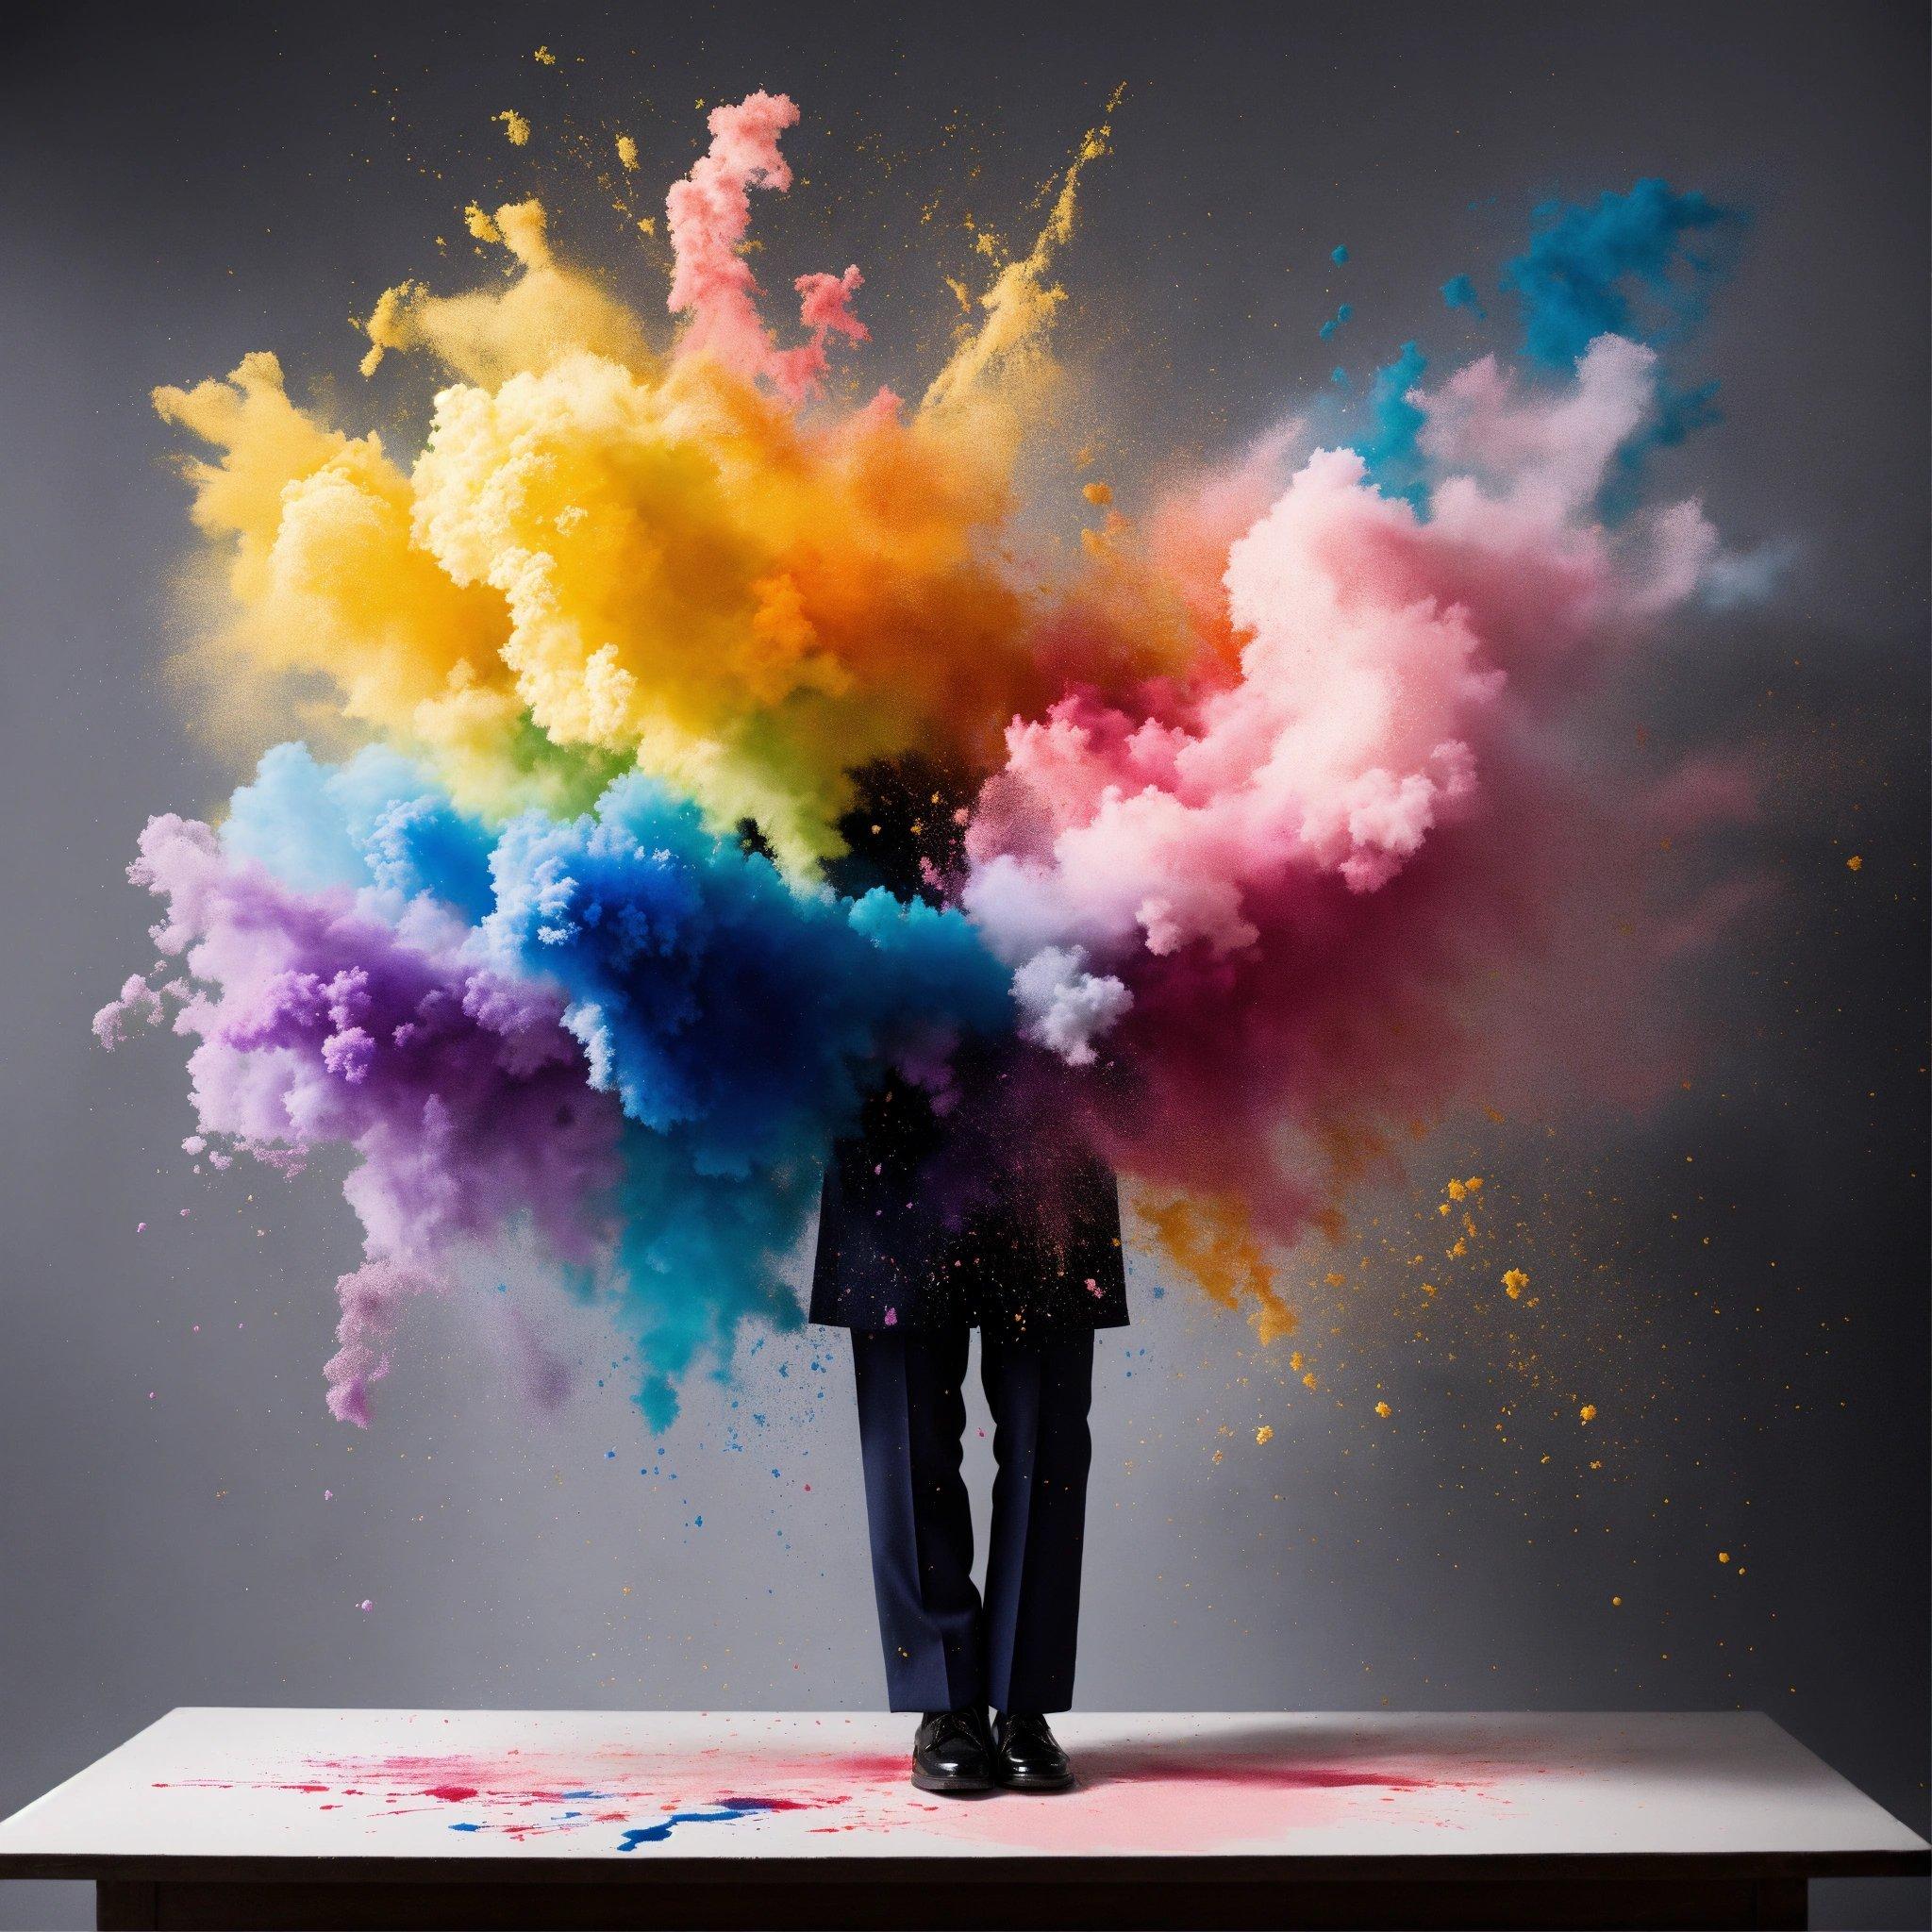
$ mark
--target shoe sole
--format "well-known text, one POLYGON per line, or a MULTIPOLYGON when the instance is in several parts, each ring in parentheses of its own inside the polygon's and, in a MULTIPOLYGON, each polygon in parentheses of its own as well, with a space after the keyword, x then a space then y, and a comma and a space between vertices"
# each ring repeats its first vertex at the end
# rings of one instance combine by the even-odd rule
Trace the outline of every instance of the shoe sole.
POLYGON ((1017 1791, 1027 1791, 1043 1793, 1061 1792, 1072 1789, 1076 1781, 1072 1772, 1058 1778, 1008 1776, 999 1781, 1000 1789, 1017 1791))
POLYGON ((969 1776, 939 1777, 914 1772, 910 1776, 910 1782, 914 1788, 927 1793, 945 1795, 961 1795, 982 1793, 997 1788, 991 1777, 977 1778, 969 1776))

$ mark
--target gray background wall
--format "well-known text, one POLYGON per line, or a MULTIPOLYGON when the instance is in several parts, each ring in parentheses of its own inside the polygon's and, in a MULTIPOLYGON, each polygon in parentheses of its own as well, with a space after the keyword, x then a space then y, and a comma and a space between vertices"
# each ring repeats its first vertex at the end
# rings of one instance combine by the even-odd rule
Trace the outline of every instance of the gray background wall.
MULTIPOLYGON (((0 1347, 0 1807, 10 1809, 175 1703, 864 1707, 879 1700, 844 1354, 808 1336, 771 1342, 729 1390, 701 1384, 660 1453, 626 1403, 622 1371, 540 1424, 506 1392, 489 1309, 425 1309, 368 1435, 328 1422, 318 1379, 353 1224, 326 1185, 191 1174, 182 1074, 172 1041, 101 1056, 87 1016, 145 956, 146 907, 120 874, 147 811, 212 809, 239 774, 162 675, 185 507, 144 394, 269 346, 368 422, 344 315, 427 263, 465 199, 540 186, 586 249, 613 249, 612 219, 558 150, 563 133, 635 132, 652 180, 689 165, 707 102, 767 84, 801 98, 801 191, 760 219, 776 263, 863 262, 877 375, 908 384, 942 335, 962 238, 902 239, 935 191, 1009 228, 1117 78, 1131 90, 1071 261, 1069 341, 1096 352, 1138 434, 1117 474, 1169 449, 1210 451, 1323 390, 1328 247, 1351 243, 1357 370, 1419 330, 1441 359, 1474 347, 1434 291, 1514 245, 1532 202, 1661 175, 1757 208, 1754 242, 1707 336, 1727 418, 1672 461, 1736 541, 1792 536, 1803 558, 1774 612, 1694 625, 1628 702, 1655 741, 1745 748, 1766 775, 1765 812, 1736 854, 1779 888, 1683 994, 1705 1046, 1690 1088, 1647 1118, 1448 1124, 1335 1255, 1297 1257, 1294 1280, 1339 1268, 1349 1287, 1309 1299, 1325 1386, 1311 1398, 1245 1335, 1136 1267, 1136 1326, 1103 1345, 1081 1695, 1091 1707, 1762 1707, 1922 1830, 1926 1809, 1925 755, 1925 19, 1909 6, 993 9, 402 8, 48 8, 0 57, 0 490, 5 592, 5 1338, 0 1347), (1551 1286, 1534 1324, 1465 1309, 1421 1336, 1396 1306, 1387 1255, 1426 1225, 1443 1177, 1488 1175, 1487 1238, 1551 1286), (531 150, 513 157, 487 117, 514 105, 538 121, 531 150), (1602 1410, 1587 1446, 1573 1423, 1578 1392, 1602 1410)), ((1823 1888, 1824 1924, 1925 1924, 1923 1886, 1823 1888)), ((79 1888, 0 1887, 0 1924, 84 1924, 79 1888)))

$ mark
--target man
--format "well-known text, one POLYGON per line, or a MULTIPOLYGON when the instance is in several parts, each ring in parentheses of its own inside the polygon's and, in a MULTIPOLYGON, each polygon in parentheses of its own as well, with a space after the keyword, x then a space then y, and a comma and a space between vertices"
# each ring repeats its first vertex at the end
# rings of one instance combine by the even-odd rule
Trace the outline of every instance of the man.
MULTIPOLYGON (((1073 1771, 1046 1719, 1071 1705, 1076 1644, 1094 1330, 1127 1322, 1116 1184, 1107 1168, 1068 1143, 1032 1050, 963 1056, 943 1099, 899 1079, 868 1097, 859 1133, 835 1148, 825 1177, 809 1319, 851 1331, 874 1585, 891 1708, 918 1713, 911 1782, 925 1791, 1063 1790, 1073 1771), (969 1330, 980 1329, 981 1379, 993 1419, 996 1465, 984 1598, 972 1582, 973 1525, 961 1469, 969 1330)), ((852 851, 826 868, 837 890, 854 895, 882 883, 901 897, 936 892, 935 879, 958 861, 953 787, 930 761, 908 759, 859 773, 859 805, 841 824, 852 851)))

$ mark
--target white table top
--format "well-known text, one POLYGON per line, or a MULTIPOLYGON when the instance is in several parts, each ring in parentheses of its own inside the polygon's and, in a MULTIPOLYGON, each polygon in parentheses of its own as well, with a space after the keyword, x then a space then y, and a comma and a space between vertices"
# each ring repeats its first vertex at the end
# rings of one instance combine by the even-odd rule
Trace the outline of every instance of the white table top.
POLYGON ((1855 1870, 1857 1859, 1924 1853, 1925 1843, 1760 1714, 1074 1714, 1055 1722, 1081 1777, 1073 1794, 944 1799, 915 1792, 905 1779, 912 1719, 871 1714, 452 1711, 178 1708, 0 1825, 0 1876, 190 1860, 407 1859, 411 1861, 590 1860, 627 1872, 645 1859, 1059 1858, 1262 1856, 1299 1860, 1777 1854, 1855 1870))

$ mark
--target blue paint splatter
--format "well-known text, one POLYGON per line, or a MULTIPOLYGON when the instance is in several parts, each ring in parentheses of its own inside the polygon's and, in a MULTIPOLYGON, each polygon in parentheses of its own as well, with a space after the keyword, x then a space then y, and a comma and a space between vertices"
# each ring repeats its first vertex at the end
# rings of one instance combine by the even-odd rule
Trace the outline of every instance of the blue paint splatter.
POLYGON ((1349 250, 1345 244, 1341 244, 1334 248, 1331 255, 1331 259, 1335 264, 1340 265, 1346 263, 1349 258, 1349 250))
POLYGON ((1333 336, 1339 328, 1351 320, 1353 312, 1351 304, 1342 303, 1339 308, 1334 317, 1321 325, 1318 331, 1320 338, 1326 341, 1333 336))
POLYGON ((732 1822, 738 1819, 778 1808, 775 1801, 748 1798, 734 1798, 723 1801, 721 1807, 713 1810, 673 1812, 658 1823, 648 1826, 628 1828, 623 1832, 619 1849, 627 1853, 643 1844, 668 1841, 675 1825, 682 1824, 732 1822))
POLYGON ((485 1824, 475 1823, 456 1823, 447 1827, 453 1831, 464 1833, 473 1833, 484 1830, 488 1828, 485 1824))

